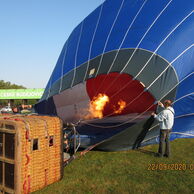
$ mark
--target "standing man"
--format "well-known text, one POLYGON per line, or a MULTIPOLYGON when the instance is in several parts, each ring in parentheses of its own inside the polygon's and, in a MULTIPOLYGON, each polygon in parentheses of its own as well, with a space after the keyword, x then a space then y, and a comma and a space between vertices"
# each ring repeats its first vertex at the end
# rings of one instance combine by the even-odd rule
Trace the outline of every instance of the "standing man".
POLYGON ((170 156, 170 152, 169 137, 172 127, 174 123, 174 109, 171 107, 172 103, 170 100, 165 100, 163 105, 161 102, 158 102, 158 106, 159 105, 165 109, 158 114, 152 113, 152 114, 156 120, 158 120, 160 124, 160 132, 159 143, 158 156, 160 157, 164 157, 162 156, 168 157, 170 156), (164 142, 165 144, 165 153, 164 150, 164 142))

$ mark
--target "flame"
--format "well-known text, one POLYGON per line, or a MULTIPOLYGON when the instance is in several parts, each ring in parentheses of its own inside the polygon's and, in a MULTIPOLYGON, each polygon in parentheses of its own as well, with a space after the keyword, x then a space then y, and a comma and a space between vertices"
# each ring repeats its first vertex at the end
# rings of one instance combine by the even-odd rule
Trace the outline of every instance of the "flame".
POLYGON ((94 118, 102 118, 103 116, 103 111, 105 106, 109 101, 109 97, 107 95, 99 93, 96 97, 94 97, 92 101, 90 103, 89 111, 94 118))
MULTIPOLYGON (((89 108, 90 109, 85 110, 86 114, 82 115, 85 118, 83 119, 88 119, 99 118, 99 119, 103 118, 104 115, 103 114, 105 106, 109 103, 111 103, 110 100, 110 99, 106 94, 100 93, 97 96, 93 97, 94 98, 90 101, 89 108)), ((116 105, 113 105, 109 104, 109 108, 111 108, 111 114, 107 114, 110 115, 117 114, 121 114, 123 110, 124 110, 126 106, 126 102, 120 99, 116 105)))
MULTIPOLYGON (((118 103, 118 107, 119 105, 118 109, 114 110, 115 115, 116 114, 119 114, 123 111, 126 106, 126 102, 122 100, 121 99, 118 103)), ((115 109, 115 108, 114 107, 114 109, 115 109)))

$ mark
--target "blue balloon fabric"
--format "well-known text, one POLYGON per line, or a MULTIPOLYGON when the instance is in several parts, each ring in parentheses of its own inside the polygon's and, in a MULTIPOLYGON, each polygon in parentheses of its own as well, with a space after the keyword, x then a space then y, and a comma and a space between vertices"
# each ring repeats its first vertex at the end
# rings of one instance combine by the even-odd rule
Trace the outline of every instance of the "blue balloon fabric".
MULTIPOLYGON (((85 63, 107 53, 128 49, 139 49, 148 51, 154 55, 159 56, 173 68, 176 75, 177 83, 173 88, 177 88, 173 106, 175 110, 175 122, 172 133, 171 139, 180 138, 194 138, 194 0, 110 0, 106 0, 95 10, 88 16, 74 29, 64 46, 58 60, 55 68, 48 83, 45 91, 49 91, 52 86, 64 76, 70 72, 75 71, 85 63)), ((148 143, 157 142, 157 137, 154 137, 146 142, 148 143)), ((86 81, 86 74, 83 74, 83 80, 86 81)), ((101 62, 100 60, 98 70, 100 69, 101 62)), ((72 82, 72 87, 74 83, 75 76, 72 82)), ((111 65, 109 71, 111 73, 111 65)))

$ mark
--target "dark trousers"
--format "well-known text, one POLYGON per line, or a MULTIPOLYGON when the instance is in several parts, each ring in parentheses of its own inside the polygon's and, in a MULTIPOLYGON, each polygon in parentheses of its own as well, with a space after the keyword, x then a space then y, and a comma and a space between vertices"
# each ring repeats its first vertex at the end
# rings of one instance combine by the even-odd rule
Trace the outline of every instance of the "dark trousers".
POLYGON ((164 156, 164 155, 168 157, 170 156, 170 147, 169 138, 171 130, 162 130, 161 128, 160 132, 159 147, 158 152, 160 156, 164 156), (165 152, 164 149, 164 145, 165 147, 165 152))

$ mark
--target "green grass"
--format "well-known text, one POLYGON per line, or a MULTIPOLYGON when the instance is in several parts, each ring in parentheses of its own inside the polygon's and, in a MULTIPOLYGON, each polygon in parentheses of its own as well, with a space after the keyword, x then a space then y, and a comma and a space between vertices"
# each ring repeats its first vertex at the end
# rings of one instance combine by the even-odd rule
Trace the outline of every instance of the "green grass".
POLYGON ((152 193, 156 194, 161 193, 185 193, 194 193, 194 139, 179 139, 172 142, 171 143, 172 158, 158 158, 153 155, 157 152, 158 145, 147 146, 138 151, 130 150, 131 151, 113 152, 104 152, 92 151, 80 158, 75 160, 64 169, 64 176, 62 180, 34 193, 34 194, 45 193, 49 194, 60 193, 107 193, 152 193), (162 168, 166 164, 171 164, 167 170, 164 169, 148 170, 152 163, 154 168, 158 164, 162 164, 162 168), (173 169, 173 164, 179 164, 179 169, 173 169), (181 164, 187 164, 187 169, 183 170, 181 164))

